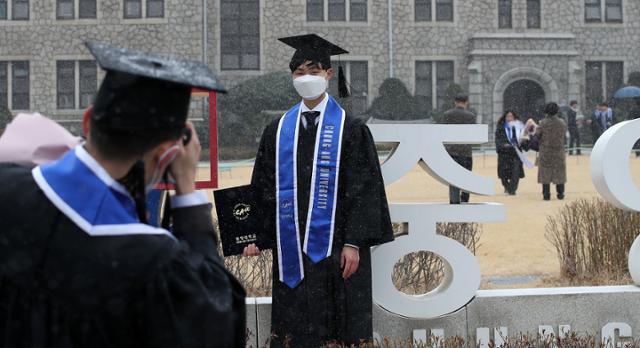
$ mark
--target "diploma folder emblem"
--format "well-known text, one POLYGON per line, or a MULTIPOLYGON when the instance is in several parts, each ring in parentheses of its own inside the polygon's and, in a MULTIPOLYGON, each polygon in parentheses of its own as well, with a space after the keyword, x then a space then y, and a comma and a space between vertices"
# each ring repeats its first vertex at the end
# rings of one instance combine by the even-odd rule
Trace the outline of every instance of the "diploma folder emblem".
POLYGON ((215 205, 218 218, 223 255, 228 256, 242 254, 244 247, 249 244, 254 243, 262 250, 271 248, 270 247, 263 236, 263 224, 261 221, 260 210, 256 203, 254 192, 251 185, 247 185, 213 191, 214 193, 215 205))

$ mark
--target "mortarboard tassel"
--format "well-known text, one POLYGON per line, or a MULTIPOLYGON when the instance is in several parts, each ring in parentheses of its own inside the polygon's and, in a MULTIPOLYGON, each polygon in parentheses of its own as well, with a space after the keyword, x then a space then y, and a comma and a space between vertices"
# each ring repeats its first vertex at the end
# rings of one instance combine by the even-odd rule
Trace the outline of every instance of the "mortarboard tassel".
POLYGON ((343 69, 342 65, 339 65, 338 72, 338 94, 340 98, 346 98, 350 96, 350 94, 349 90, 347 86, 346 80, 343 69))

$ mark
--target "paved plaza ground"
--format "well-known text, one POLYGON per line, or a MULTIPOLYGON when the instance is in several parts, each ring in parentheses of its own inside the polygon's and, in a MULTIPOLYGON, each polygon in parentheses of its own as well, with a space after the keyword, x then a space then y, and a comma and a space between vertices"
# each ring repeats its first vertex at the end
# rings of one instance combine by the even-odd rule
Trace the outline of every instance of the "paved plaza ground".
MULTIPOLYGON (((598 197, 589 174, 589 157, 584 155, 579 157, 573 156, 567 158, 568 181, 565 201, 558 201, 553 197, 551 201, 546 202, 542 200, 541 187, 537 182, 537 168, 526 170, 526 178, 522 180, 517 196, 506 196, 496 176, 497 156, 490 154, 474 156, 474 167, 473 171, 481 175, 495 178, 496 195, 486 197, 472 196, 472 202, 495 202, 505 204, 507 211, 507 218, 505 222, 483 224, 483 230, 477 255, 484 279, 483 287, 496 287, 549 286, 549 280, 558 276, 559 272, 558 262, 553 245, 545 238, 545 228, 547 217, 556 214, 562 206, 576 199, 598 197)), ((416 166, 408 175, 387 188, 390 202, 448 202, 448 188, 440 183, 416 166)), ((237 166, 220 172, 220 187, 230 187, 249 183, 252 167, 248 166, 237 166)), ((636 183, 640 187, 640 160, 630 156, 632 175, 636 183)), ((534 154, 529 157, 534 161, 534 154)))

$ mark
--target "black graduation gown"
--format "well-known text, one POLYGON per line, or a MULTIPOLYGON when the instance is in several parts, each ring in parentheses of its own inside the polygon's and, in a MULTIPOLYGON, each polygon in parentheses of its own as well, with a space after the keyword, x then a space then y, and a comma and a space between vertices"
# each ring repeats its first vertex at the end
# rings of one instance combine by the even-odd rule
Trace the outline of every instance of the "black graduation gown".
POLYGON ((504 125, 499 124, 496 129, 495 134, 496 151, 498 155, 498 176, 500 179, 507 180, 513 178, 513 170, 518 171, 518 178, 524 178, 525 176, 523 165, 518 156, 515 150, 509 141, 504 128, 504 125))
MULTIPOLYGON (((303 252, 303 264, 305 277, 296 288, 291 289, 279 280, 277 253, 274 248, 272 306, 272 347, 281 347, 287 342, 292 347, 318 347, 330 341, 354 344, 372 337, 372 305, 371 256, 369 247, 394 240, 379 161, 372 136, 363 120, 347 116, 344 128, 340 168, 335 230, 331 256, 314 265, 303 252), (341 253, 345 243, 355 244, 360 247, 360 263, 357 272, 345 281, 340 266, 341 253)), ((257 191, 261 202, 266 236, 276 246, 275 187, 275 155, 276 136, 279 119, 265 128, 257 156, 251 183, 257 191)), ((298 141, 298 195, 300 216, 307 217, 316 133, 307 131, 300 124, 300 135, 298 141)), ((304 237, 306 218, 300 218, 301 242, 304 237)))
POLYGON ((20 166, 1 164, 0 169, 0 246, 0 348, 41 347, 51 348, 92 347, 243 347, 245 332, 244 290, 225 269, 216 251, 216 243, 209 205, 203 205, 174 209, 174 240, 166 235, 134 235, 95 237, 85 233, 51 203, 36 184, 29 170, 20 166))

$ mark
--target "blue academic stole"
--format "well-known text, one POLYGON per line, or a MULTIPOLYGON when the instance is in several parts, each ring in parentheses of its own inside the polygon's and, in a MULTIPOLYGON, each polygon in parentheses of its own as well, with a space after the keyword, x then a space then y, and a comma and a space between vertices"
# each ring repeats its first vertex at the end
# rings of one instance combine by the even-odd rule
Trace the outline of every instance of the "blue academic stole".
POLYGON ((92 237, 103 237, 146 234, 153 235, 164 235, 175 240, 169 231, 141 223, 137 216, 134 201, 124 187, 110 177, 108 173, 80 146, 68 151, 61 159, 33 168, 32 174, 35 181, 45 195, 56 207, 82 230, 92 237))
POLYGON ((512 126, 505 122, 504 127, 507 136, 508 142, 512 145, 514 145, 513 132, 512 126))
POLYGON ((287 111, 280 121, 276 141, 276 214, 277 246, 279 265, 279 279, 291 288, 296 287, 304 277, 302 249, 315 264, 330 256, 332 247, 334 233, 342 137, 346 113, 330 95, 325 111, 321 116, 315 142, 313 170, 312 174, 309 205, 303 248, 300 243, 297 185, 297 147, 300 128, 300 103, 287 111))

